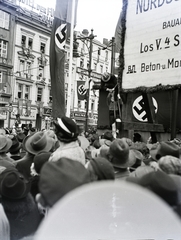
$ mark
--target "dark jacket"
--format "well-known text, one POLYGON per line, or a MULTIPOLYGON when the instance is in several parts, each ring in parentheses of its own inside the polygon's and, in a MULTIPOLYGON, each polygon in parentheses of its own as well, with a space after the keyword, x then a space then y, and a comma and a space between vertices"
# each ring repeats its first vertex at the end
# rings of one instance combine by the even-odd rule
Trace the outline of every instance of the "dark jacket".
POLYGON ((28 194, 25 198, 18 200, 10 200, 3 198, 2 199, 2 204, 4 208, 4 210, 9 221, 10 227, 10 239, 13 240, 18 240, 26 236, 28 236, 34 234, 38 227, 42 219, 42 217, 34 200, 31 194, 28 194))

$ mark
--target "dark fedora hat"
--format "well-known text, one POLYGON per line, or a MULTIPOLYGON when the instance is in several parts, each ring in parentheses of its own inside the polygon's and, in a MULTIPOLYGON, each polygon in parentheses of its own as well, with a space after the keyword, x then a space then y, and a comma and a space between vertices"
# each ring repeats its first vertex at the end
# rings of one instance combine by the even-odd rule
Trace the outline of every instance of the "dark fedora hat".
POLYGON ((26 136, 23 132, 19 132, 16 136, 19 142, 23 142, 23 141, 26 136))
POLYGON ((18 140, 16 136, 14 136, 12 140, 12 145, 9 150, 10 153, 12 153, 16 152, 20 149, 22 145, 18 140))
POLYGON ((35 155, 42 152, 49 152, 53 147, 55 143, 53 138, 47 136, 44 132, 40 131, 26 137, 23 142, 23 146, 26 151, 34 155, 35 155))
POLYGON ((17 200, 26 197, 30 190, 30 183, 26 180, 22 174, 17 171, 19 170, 13 169, 7 169, 0 174, 0 192, 1 196, 10 199, 17 200))

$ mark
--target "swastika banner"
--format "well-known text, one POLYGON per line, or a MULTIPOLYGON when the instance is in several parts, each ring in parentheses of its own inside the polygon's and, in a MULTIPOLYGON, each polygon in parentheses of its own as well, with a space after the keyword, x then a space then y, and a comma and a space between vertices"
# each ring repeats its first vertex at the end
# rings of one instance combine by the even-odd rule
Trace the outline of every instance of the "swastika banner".
MULTIPOLYGON (((70 36, 71 15, 72 11, 72 0, 56 0, 56 4, 53 25, 51 34, 50 49, 50 67, 51 85, 53 105, 52 106, 52 114, 53 118, 65 116, 65 90, 64 76, 65 54, 65 45, 66 41, 70 36)), ((77 6, 77 4, 78 0, 76 0, 75 3, 75 16, 76 16, 77 6)), ((76 21, 76 17, 75 18, 75 23, 76 21)))
MULTIPOLYGON (((161 92, 156 92, 152 94, 152 98, 155 110, 156 118, 157 119, 157 123, 162 124, 166 132, 169 132, 171 128, 172 108, 172 92, 170 91, 163 91, 161 92)), ((142 97, 141 94, 137 93, 130 93, 132 96, 132 102, 128 108, 131 106, 132 108, 132 121, 135 122, 148 122, 148 117, 146 113, 145 105, 142 97)), ((179 110, 181 105, 181 91, 179 91, 178 103, 177 118, 176 126, 177 130, 181 130, 181 111, 179 110)))
POLYGON ((87 96, 87 92, 88 90, 85 85, 85 81, 77 81, 77 92, 78 100, 85 100, 87 96))

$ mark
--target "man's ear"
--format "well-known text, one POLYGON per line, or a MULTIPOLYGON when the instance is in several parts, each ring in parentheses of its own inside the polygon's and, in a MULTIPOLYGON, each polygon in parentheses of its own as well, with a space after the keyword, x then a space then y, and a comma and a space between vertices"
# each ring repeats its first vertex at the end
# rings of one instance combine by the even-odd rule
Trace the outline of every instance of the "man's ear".
POLYGON ((38 193, 35 198, 35 199, 37 203, 38 205, 38 203, 43 207, 48 207, 45 200, 42 195, 41 193, 38 193))

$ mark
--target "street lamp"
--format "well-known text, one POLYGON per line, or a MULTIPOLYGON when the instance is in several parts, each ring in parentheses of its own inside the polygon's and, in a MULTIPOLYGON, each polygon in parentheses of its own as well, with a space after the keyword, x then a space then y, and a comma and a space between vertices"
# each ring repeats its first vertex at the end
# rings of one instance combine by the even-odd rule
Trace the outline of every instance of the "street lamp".
POLYGON ((89 103, 90 89, 91 75, 92 71, 91 67, 92 61, 92 55, 93 43, 93 39, 97 36, 93 34, 93 29, 91 29, 91 34, 89 36, 83 37, 78 37, 74 40, 84 40, 88 39, 90 40, 90 44, 89 48, 87 45, 89 55, 89 59, 88 76, 89 80, 88 85, 88 87, 86 99, 87 103, 86 107, 85 124, 85 132, 89 131, 88 130, 88 122, 89 114, 88 116, 89 110, 89 103))

